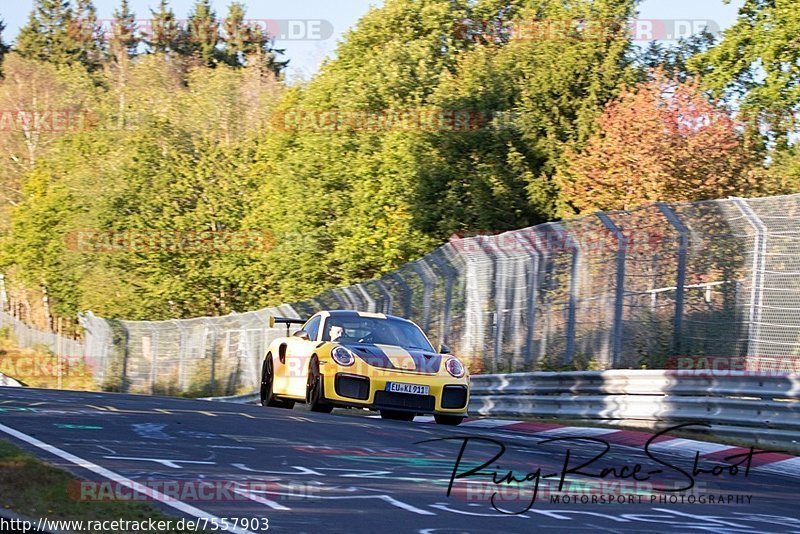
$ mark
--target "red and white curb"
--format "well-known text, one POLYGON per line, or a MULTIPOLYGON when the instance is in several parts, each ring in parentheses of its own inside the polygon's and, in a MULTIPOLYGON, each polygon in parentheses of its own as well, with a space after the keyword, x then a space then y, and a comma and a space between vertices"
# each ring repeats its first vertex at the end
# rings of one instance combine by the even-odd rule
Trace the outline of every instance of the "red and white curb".
MULTIPOLYGON (((491 429, 524 433, 533 437, 545 439, 561 436, 600 437, 607 443, 641 448, 654 435, 649 432, 591 427, 573 427, 541 422, 526 422, 515 420, 483 419, 467 419, 459 427, 491 429)), ((723 462, 726 457, 748 452, 749 448, 675 437, 668 435, 661 435, 648 448, 655 452, 665 452, 685 450, 698 451, 703 459, 723 462)), ((753 456, 751 465, 762 471, 789 476, 800 477, 800 457, 779 453, 769 452, 753 456)), ((414 422, 433 423, 435 418, 428 416, 417 416, 414 422)))

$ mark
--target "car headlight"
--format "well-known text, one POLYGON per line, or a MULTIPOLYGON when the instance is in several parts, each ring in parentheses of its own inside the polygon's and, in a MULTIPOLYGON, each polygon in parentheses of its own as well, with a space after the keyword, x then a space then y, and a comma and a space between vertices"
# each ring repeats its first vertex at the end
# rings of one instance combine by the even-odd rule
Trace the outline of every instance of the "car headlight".
POLYGON ((342 366, 352 366, 355 362, 355 355, 351 351, 346 348, 341 346, 336 346, 331 352, 332 357, 335 362, 342 366))
POLYGON ((454 358, 448 358, 445 363, 445 367, 448 373, 455 378, 459 378, 463 377, 465 373, 465 369, 462 363, 458 359, 454 358))

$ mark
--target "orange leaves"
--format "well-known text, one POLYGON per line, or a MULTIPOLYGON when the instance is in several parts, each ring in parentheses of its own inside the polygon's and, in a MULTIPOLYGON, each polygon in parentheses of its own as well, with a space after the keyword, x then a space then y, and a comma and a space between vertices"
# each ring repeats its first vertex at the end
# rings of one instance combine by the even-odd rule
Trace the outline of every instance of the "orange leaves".
POLYGON ((562 203, 572 208, 565 216, 601 210, 626 209, 657 201, 697 200, 723 197, 734 194, 757 195, 751 175, 760 167, 760 155, 743 140, 740 126, 733 120, 725 109, 708 100, 694 81, 682 83, 665 77, 657 71, 651 80, 622 92, 618 99, 608 104, 598 121, 598 130, 587 142, 583 150, 567 149, 563 164, 555 177, 561 189, 562 203))

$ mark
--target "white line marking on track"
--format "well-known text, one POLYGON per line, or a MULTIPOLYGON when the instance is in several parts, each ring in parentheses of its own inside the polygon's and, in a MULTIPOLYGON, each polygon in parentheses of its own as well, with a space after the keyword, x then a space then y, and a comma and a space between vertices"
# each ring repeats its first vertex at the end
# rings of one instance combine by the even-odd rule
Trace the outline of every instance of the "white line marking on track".
POLYGON ((255 495, 253 491, 245 491, 238 489, 234 488, 233 492, 246 498, 258 503, 269 507, 276 510, 291 510, 290 508, 280 504, 274 501, 255 495))
POLYGON ((138 461, 149 461, 158 463, 170 468, 181 469, 183 468, 178 463, 209 465, 215 465, 215 462, 207 461, 195 461, 189 460, 167 459, 134 457, 110 456, 103 456, 107 459, 127 460, 138 461))
MULTIPOLYGON (((222 524, 222 520, 210 513, 180 501, 175 501, 166 495, 91 462, 83 459, 65 451, 5 425, 0 424, 0 431, 63 459, 77 466, 92 472, 139 493, 157 500, 162 503, 183 513, 199 519, 206 519, 222 524)), ((239 528, 232 528, 228 531, 240 534, 256 534, 251 531, 239 528)))
POLYGON ((243 471, 266 474, 281 475, 303 475, 324 476, 320 473, 312 469, 301 466, 289 466, 296 470, 294 471, 282 471, 266 470, 252 469, 241 463, 233 463, 232 466, 243 471))
MULTIPOLYGON (((438 514, 422 509, 396 499, 388 495, 359 495, 337 496, 323 496, 315 495, 312 499, 339 500, 370 499, 378 499, 388 503, 398 508, 420 515, 434 516, 438 514)), ((267 493, 277 495, 285 495, 291 497, 297 495, 295 494, 271 491, 265 491, 261 493, 267 493)))

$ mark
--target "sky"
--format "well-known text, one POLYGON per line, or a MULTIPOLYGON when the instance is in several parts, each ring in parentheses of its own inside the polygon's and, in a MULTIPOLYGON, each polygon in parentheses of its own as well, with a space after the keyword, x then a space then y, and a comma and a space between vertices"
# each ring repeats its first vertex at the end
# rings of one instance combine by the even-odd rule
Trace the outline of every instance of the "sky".
MULTIPOLYGON (((294 0, 290 2, 273 0, 242 0, 247 7, 248 19, 254 19, 284 38, 276 40, 276 47, 286 49, 286 58, 290 59, 288 78, 297 80, 308 79, 317 71, 323 60, 333 54, 337 43, 348 29, 352 28, 371 6, 379 7, 384 0, 294 0)), ((744 0, 734 0, 727 5, 721 0, 643 0, 639 7, 638 43, 643 44, 650 38, 668 41, 672 38, 697 30, 708 24, 710 29, 724 29, 732 24, 744 0)), ((0 19, 4 19, 7 27, 3 37, 6 42, 12 41, 26 21, 34 0, 3 0, 0 4, 0 19)), ((158 5, 159 0, 129 0, 138 20, 151 18, 150 11, 158 5)), ((109 20, 118 5, 118 0, 95 0, 99 18, 109 20)), ((195 0, 171 0, 170 4, 179 19, 185 19, 195 0)), ((231 0, 211 0, 219 17, 224 17, 231 0)))

